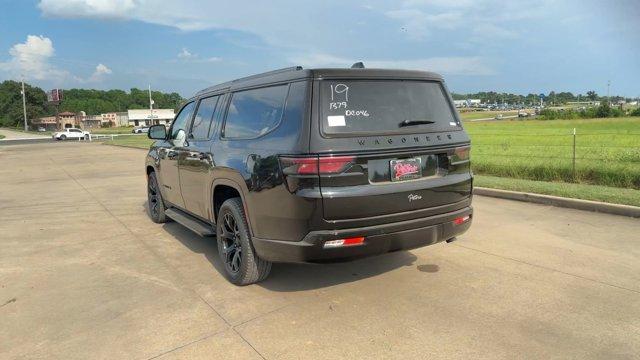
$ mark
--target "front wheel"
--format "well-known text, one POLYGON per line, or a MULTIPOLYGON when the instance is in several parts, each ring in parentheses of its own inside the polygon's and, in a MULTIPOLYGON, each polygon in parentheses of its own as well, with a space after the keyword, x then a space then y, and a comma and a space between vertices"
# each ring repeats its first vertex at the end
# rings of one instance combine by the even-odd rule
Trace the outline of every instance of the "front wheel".
POLYGON ((164 203, 158 184, 155 172, 151 172, 148 176, 148 206, 149 214, 152 220, 156 223, 163 223, 167 222, 164 203))
POLYGON ((84 136, 84 140, 87 140, 87 142, 90 138, 89 134, 85 134, 84 136))
POLYGON ((65 140, 66 139, 66 135, 62 135, 58 138, 61 140, 65 140))
POLYGON ((259 282, 265 279, 269 275, 271 268, 271 262, 259 258, 253 248, 250 238, 250 233, 243 208, 242 203, 240 198, 233 198, 225 201, 220 208, 216 224, 218 249, 220 258, 224 265, 225 274, 228 280, 234 284, 242 286, 259 282))

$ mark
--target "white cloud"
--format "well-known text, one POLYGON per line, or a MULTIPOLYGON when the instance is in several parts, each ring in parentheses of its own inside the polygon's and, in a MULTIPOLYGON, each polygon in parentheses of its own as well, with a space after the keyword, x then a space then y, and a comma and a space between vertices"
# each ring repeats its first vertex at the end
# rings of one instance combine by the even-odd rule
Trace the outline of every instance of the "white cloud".
POLYGON ((481 23, 473 27, 474 40, 481 41, 493 41, 498 40, 513 39, 518 37, 518 33, 495 24, 489 23, 481 23))
POLYGON ((522 18, 540 17, 551 7, 547 4, 556 0, 527 0, 515 3, 492 0, 407 0, 401 1, 371 0, 365 5, 335 0, 317 2, 312 5, 301 3, 297 0, 253 1, 250 6, 243 2, 217 2, 201 0, 40 0, 38 5, 44 16, 66 18, 88 18, 133 20, 173 27, 186 31, 197 31, 211 29, 231 29, 253 34, 272 45, 301 49, 312 39, 323 40, 327 43, 351 32, 367 33, 367 28, 358 24, 377 24, 373 26, 392 26, 397 23, 397 29, 413 40, 424 40, 438 29, 446 36, 453 30, 460 30, 459 36, 473 36, 477 24, 483 24, 490 31, 492 26, 504 29, 503 34, 514 31, 509 27, 522 18), (359 15, 352 20, 343 15, 352 13, 359 15), (392 22, 385 24, 384 17, 392 22))
POLYGON ((178 58, 184 59, 188 59, 193 58, 194 55, 187 49, 186 48, 182 48, 181 52, 178 54, 178 58))
POLYGON ((520 34, 515 29, 520 21, 539 19, 547 16, 550 5, 554 0, 525 0, 521 2, 500 2, 496 0, 464 0, 460 1, 440 0, 407 0, 384 12, 386 16, 393 20, 400 22, 401 31, 406 33, 410 39, 422 40, 436 30, 455 30, 460 32, 459 36, 471 37, 475 40, 486 38, 504 40, 519 38, 520 34))
POLYGON ((306 67, 349 67, 354 63, 362 60, 367 68, 388 68, 430 71, 447 75, 474 75, 478 76, 491 75, 495 75, 495 70, 488 64, 486 59, 477 56, 467 57, 453 56, 455 57, 435 57, 403 60, 353 59, 320 53, 314 53, 310 54, 304 54, 290 57, 289 61, 294 64, 306 67))
POLYGON ((43 16, 63 18, 88 18, 107 19, 116 18, 126 20, 142 21, 148 23, 173 27, 185 31, 198 31, 216 29, 234 30, 255 35, 270 45, 289 47, 297 47, 317 37, 335 38, 343 32, 356 27, 357 21, 343 21, 337 26, 331 26, 333 20, 323 16, 317 16, 319 11, 340 12, 361 11, 362 7, 336 0, 329 0, 308 5, 292 0, 254 1, 249 5, 242 1, 170 0, 118 0, 126 9, 120 9, 116 6, 105 6, 105 1, 91 0, 40 0, 39 7, 43 16))
POLYGON ((95 70, 88 80, 90 82, 98 82, 103 81, 105 76, 108 75, 112 74, 112 70, 105 65, 101 63, 96 66, 95 70))
POLYGON ((24 76, 25 79, 46 80, 55 80, 59 81, 65 78, 69 74, 65 71, 59 69, 50 63, 51 58, 54 56, 55 52, 52 41, 48 38, 43 36, 29 35, 24 43, 15 44, 9 51, 11 59, 6 62, 0 62, 0 69, 10 74, 14 77, 24 76))
POLYGON ((365 65, 369 64, 371 68, 394 68, 420 70, 437 72, 446 75, 494 75, 496 72, 487 63, 486 59, 476 56, 469 57, 434 57, 421 59, 405 60, 375 60, 366 62, 365 65))
POLYGON ((68 85, 74 82, 78 83, 95 82, 99 82, 103 80, 106 75, 112 74, 112 70, 105 65, 101 63, 96 66, 93 73, 87 79, 73 75, 69 71, 59 68, 51 62, 55 56, 55 50, 51 39, 44 36, 28 35, 25 42, 16 44, 11 47, 9 51, 11 58, 5 62, 0 62, 0 71, 7 73, 10 77, 17 78, 23 77, 26 80, 47 81, 56 86, 68 85))
POLYGON ((69 18, 82 18, 86 17, 95 18, 120 18, 122 19, 130 17, 130 11, 139 5, 139 1, 133 0, 41 0, 38 6, 45 16, 69 18))
POLYGON ((201 58, 198 54, 190 52, 187 48, 183 48, 177 55, 178 59, 185 62, 202 63, 219 62, 223 59, 219 57, 209 57, 201 58))
POLYGON ((454 12, 446 12, 435 14, 430 14, 418 9, 401 9, 388 11, 384 14, 393 19, 398 20, 402 22, 402 31, 407 33, 410 38, 417 39, 421 39, 430 34, 430 29, 453 29, 459 26, 462 22, 462 17, 460 13, 454 12))
POLYGON ((467 8, 475 6, 479 2, 476 0, 458 0, 454 1, 448 0, 407 0, 402 3, 403 7, 422 6, 432 6, 446 8, 467 8))

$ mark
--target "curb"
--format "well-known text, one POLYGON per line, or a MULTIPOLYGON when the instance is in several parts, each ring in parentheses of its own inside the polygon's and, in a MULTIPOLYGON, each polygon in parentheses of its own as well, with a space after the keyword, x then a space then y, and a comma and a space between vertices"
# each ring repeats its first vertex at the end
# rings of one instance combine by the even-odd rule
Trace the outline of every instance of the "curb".
POLYGON ((545 195, 496 189, 479 187, 474 187, 473 194, 478 195, 505 199, 528 202, 567 208, 603 213, 632 217, 636 218, 640 218, 640 207, 626 205, 606 203, 602 202, 545 195))

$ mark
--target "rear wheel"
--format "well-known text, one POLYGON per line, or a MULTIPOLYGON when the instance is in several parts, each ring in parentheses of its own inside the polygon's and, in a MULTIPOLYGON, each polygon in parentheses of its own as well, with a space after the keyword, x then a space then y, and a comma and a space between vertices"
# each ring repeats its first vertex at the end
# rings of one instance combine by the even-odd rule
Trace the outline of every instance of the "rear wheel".
POLYGON ((155 172, 151 172, 148 176, 148 206, 149 214, 152 220, 156 223, 165 223, 167 220, 165 213, 165 208, 161 193, 159 189, 157 180, 155 172))
POLYGON ((220 208, 216 224, 218 249, 220 258, 224 265, 225 274, 229 281, 236 285, 244 286, 262 281, 268 276, 271 269, 271 262, 259 258, 255 252, 251 243, 249 230, 240 198, 233 198, 225 201, 220 208))

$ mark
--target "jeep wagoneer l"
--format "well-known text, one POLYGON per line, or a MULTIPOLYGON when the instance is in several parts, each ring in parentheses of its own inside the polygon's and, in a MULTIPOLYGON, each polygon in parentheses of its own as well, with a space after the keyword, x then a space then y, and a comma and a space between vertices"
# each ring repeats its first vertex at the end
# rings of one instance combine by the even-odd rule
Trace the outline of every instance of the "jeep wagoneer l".
POLYGON ((245 285, 266 279, 273 262, 316 262, 344 260, 419 247, 453 239, 468 229, 472 219, 472 174, 470 170, 470 140, 462 126, 442 77, 432 72, 377 69, 360 67, 345 69, 306 69, 296 67, 273 71, 228 82, 202 90, 184 104, 168 131, 162 124, 151 127, 147 136, 157 140, 149 151, 146 162, 149 213, 154 222, 163 222, 170 218, 203 236, 215 237, 227 278, 234 284, 245 285))

